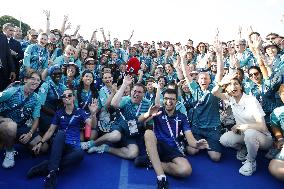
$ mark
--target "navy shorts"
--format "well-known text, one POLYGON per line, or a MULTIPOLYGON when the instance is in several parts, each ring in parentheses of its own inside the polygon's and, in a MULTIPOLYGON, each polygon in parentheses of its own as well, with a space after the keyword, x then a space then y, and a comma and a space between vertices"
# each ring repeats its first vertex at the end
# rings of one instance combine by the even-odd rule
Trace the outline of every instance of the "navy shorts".
POLYGON ((217 152, 222 153, 223 149, 223 147, 220 143, 219 141, 221 136, 221 128, 204 128, 192 127, 191 129, 192 133, 194 136, 196 140, 204 139, 208 142, 210 150, 209 148, 208 151, 213 151, 217 152))
POLYGON ((178 149, 173 147, 162 141, 157 141, 157 148, 158 152, 161 162, 170 162, 174 159, 178 157, 184 157, 184 156, 178 149))

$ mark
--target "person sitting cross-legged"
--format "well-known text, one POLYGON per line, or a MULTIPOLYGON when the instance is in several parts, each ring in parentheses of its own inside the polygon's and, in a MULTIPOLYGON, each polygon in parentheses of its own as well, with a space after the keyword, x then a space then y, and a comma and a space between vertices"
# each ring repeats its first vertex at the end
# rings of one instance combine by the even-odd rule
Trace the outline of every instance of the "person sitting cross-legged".
POLYGON ((139 152, 138 144, 140 144, 144 134, 144 126, 143 122, 138 119, 140 115, 148 111, 150 105, 150 101, 144 98, 145 90, 143 84, 139 83, 134 84, 130 96, 124 96, 124 93, 127 87, 132 84, 132 76, 129 75, 124 77, 123 83, 112 99, 111 104, 114 108, 119 108, 119 112, 114 122, 111 126, 112 130, 108 133, 105 134, 94 141, 88 141, 88 146, 91 146, 88 151, 89 153, 98 152, 98 153, 107 152, 120 157, 127 159, 133 159, 138 156, 139 152), (112 146, 107 145, 111 144, 112 146))
POLYGON ((157 179, 158 189, 166 189, 168 186, 168 182, 166 178, 165 173, 178 177, 186 177, 190 175, 192 171, 191 165, 185 157, 183 145, 179 141, 180 133, 182 132, 186 139, 189 146, 196 149, 202 149, 209 148, 207 141, 203 139, 196 141, 190 129, 189 123, 186 116, 175 109, 177 101, 177 92, 172 89, 167 89, 165 92, 163 102, 163 107, 154 106, 149 109, 148 112, 143 115, 145 119, 149 120, 153 118, 154 124, 153 130, 146 130, 144 137, 145 140, 146 150, 153 167, 157 175, 157 179))

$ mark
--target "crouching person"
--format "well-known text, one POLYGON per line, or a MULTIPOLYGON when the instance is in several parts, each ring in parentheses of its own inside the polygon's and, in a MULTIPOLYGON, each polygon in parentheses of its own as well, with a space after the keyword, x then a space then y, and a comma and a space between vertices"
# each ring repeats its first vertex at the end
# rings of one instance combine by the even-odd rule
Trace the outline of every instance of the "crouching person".
POLYGON ((190 128, 189 123, 186 116, 178 111, 174 110, 177 102, 177 95, 176 91, 168 88, 165 92, 163 102, 163 108, 159 108, 155 106, 150 108, 148 112, 143 115, 145 119, 149 120, 153 118, 154 122, 154 126, 153 130, 147 130, 144 135, 146 148, 149 158, 155 171, 157 175, 157 179, 158 189, 164 189, 168 188, 168 182, 166 178, 165 173, 178 177, 186 177, 190 175, 192 171, 191 165, 185 157, 185 156, 182 144, 180 144, 178 139, 181 131, 185 137, 187 141, 189 146, 196 149, 202 149, 209 148, 207 141, 204 139, 197 141, 195 139, 191 132, 190 128))
MULTIPOLYGON (((52 143, 50 156, 49 160, 44 161, 38 165, 35 166, 28 171, 27 177, 30 178, 37 176, 46 176, 45 183, 45 188, 51 189, 55 188, 57 180, 57 176, 59 169, 81 162, 83 158, 84 153, 80 146, 80 129, 83 121, 87 127, 93 124, 93 120, 91 120, 85 110, 81 109, 74 109, 74 103, 75 97, 72 90, 68 89, 63 92, 62 98, 65 108, 57 111, 53 119, 50 127, 44 135, 42 139, 33 149, 37 154, 40 151, 42 144, 49 140, 53 135, 55 133, 52 143), (59 128, 56 134, 55 131, 59 128)), ((92 103, 89 107, 91 113, 91 117, 96 117, 94 116, 97 111, 97 103, 94 99, 92 103)))
MULTIPOLYGON (((35 91, 41 83, 41 79, 39 73, 35 72, 31 72, 25 76, 24 81, 24 85, 14 85, 9 87, 0 94, 0 140, 5 144, 6 154, 2 166, 5 168, 12 168, 15 164, 14 156, 16 153, 13 147, 15 143, 19 143, 27 146, 32 149, 41 139, 37 132, 38 125, 40 114, 40 103, 39 98, 35 91)), ((41 150, 46 151, 48 146, 44 144, 41 150)))
MULTIPOLYGON (((282 106, 277 108, 272 112, 271 117, 271 129, 274 136, 276 140, 275 143, 276 149, 277 147, 278 152, 274 158, 270 161, 269 168, 270 173, 279 180, 284 181, 284 134, 284 106, 282 106)), ((284 103, 284 84, 282 84, 279 89, 279 96, 280 96, 283 103, 284 103)))

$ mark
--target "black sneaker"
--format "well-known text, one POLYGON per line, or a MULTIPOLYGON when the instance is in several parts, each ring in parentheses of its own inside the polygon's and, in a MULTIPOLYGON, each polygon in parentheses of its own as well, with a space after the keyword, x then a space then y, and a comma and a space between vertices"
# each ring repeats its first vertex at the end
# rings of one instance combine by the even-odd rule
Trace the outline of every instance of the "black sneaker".
POLYGON ((37 176, 46 176, 48 173, 48 161, 46 160, 41 163, 37 165, 36 165, 29 170, 27 174, 27 178, 30 179, 37 176))
POLYGON ((152 166, 152 164, 147 155, 142 155, 144 156, 140 156, 136 157, 134 163, 136 167, 144 167, 151 168, 152 166))
POLYGON ((166 178, 162 178, 162 180, 161 181, 157 179, 157 189, 168 189, 168 180, 167 182, 166 178))
POLYGON ((44 188, 47 189, 54 189, 56 188, 57 180, 57 175, 56 171, 50 171, 48 175, 45 179, 45 181, 44 188))

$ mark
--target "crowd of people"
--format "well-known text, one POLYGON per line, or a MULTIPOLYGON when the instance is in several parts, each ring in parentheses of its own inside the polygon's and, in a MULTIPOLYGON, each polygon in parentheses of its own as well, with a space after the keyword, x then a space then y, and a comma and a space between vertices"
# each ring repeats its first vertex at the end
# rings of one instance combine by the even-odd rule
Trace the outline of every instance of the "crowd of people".
POLYGON ((65 167, 81 162, 85 153, 109 153, 125 159, 134 160, 135 165, 141 167, 152 167, 157 175, 157 189, 168 188, 167 174, 179 177, 188 177, 192 171, 190 163, 186 157, 197 153, 202 150, 206 150, 210 159, 215 162, 220 162, 225 147, 236 148, 236 158, 243 162, 238 172, 245 176, 250 176, 256 171, 257 165, 256 158, 259 150, 267 150, 266 158, 271 159, 268 169, 273 176, 284 182, 284 104, 284 37, 274 33, 268 34, 263 40, 258 32, 252 31, 246 39, 237 39, 226 42, 221 42, 217 33, 213 45, 200 41, 195 48, 190 38, 185 44, 159 41, 131 43, 133 32, 128 40, 110 39, 110 34, 106 36, 103 28, 94 32, 89 41, 78 35, 79 25, 71 36, 64 33, 70 26, 66 15, 61 29, 50 30, 50 12, 45 11, 47 26, 46 31, 29 30, 26 36, 22 36, 22 29, 9 23, 3 25, 0 39, 0 143, 5 152, 5 157, 2 166, 7 169, 15 166, 15 144, 21 144, 30 149, 30 153, 38 155, 50 151, 49 158, 29 170, 26 177, 45 176, 45 188, 55 188, 59 171, 65 167), (104 41, 98 41, 97 36, 101 32, 104 41))

